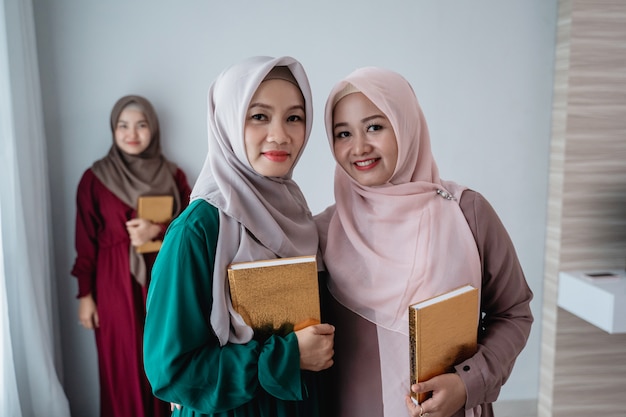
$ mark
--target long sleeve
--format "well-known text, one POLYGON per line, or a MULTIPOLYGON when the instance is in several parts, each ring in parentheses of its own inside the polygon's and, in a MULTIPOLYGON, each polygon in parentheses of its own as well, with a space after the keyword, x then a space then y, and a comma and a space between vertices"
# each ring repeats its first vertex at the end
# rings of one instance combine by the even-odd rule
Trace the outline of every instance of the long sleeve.
POLYGON ((475 237, 483 265, 483 273, 481 296, 481 310, 483 317, 479 331, 479 345, 477 354, 455 367, 457 372, 465 383, 467 392, 466 410, 477 405, 494 402, 497 398, 501 388, 508 378, 517 357, 526 344, 533 319, 529 304, 533 295, 528 286, 511 240, 493 208, 480 194, 472 191, 465 191, 461 198, 461 206, 475 237))
POLYGON ((98 244, 97 231, 103 227, 103 222, 98 211, 99 206, 94 188, 96 179, 91 170, 87 170, 83 175, 78 186, 76 198, 75 247, 77 254, 71 274, 78 278, 78 292, 77 297, 82 297, 91 293, 94 289, 97 265, 98 244))
POLYGON ((284 400, 302 400, 302 388, 297 339, 293 332, 285 337, 272 336, 263 344, 253 340, 245 344, 227 344, 221 348, 209 322, 212 296, 212 273, 218 233, 219 215, 217 209, 202 200, 193 203, 170 225, 152 272, 152 282, 149 289, 144 337, 144 362, 147 375, 156 396, 166 401, 174 402, 208 415, 230 415, 229 410, 237 409, 237 415, 267 415, 257 412, 278 398, 284 400))

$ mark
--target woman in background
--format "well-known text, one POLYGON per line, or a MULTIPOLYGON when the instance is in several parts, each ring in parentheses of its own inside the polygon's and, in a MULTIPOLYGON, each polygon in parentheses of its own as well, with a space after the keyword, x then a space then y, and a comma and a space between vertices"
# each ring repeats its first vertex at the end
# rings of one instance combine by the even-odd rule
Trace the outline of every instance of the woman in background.
POLYGON ((182 170, 166 159, 161 150, 159 125, 157 115, 149 101, 140 96, 131 95, 119 98, 111 111, 110 124, 113 136, 113 143, 107 155, 93 164, 83 175, 78 186, 75 240, 77 256, 71 273, 78 279, 79 319, 83 327, 94 330, 99 364, 101 417, 156 417, 170 415, 169 405, 155 398, 152 394, 143 368, 142 349, 146 296, 156 252, 139 255, 135 248, 149 241, 162 239, 168 224, 154 224, 148 220, 137 218, 137 201, 140 196, 168 195, 174 197, 173 217, 179 214, 189 202, 190 188, 182 170))
POLYGON ((492 416, 491 403, 495 401, 529 335, 532 319, 529 303, 532 297, 511 241, 496 213, 482 195, 450 181, 442 180, 432 154, 428 129, 421 108, 409 83, 399 74, 380 68, 362 68, 352 73, 333 87, 326 105, 325 122, 330 146, 337 163, 335 175, 335 204, 316 217, 324 261, 329 273, 329 288, 334 300, 328 318, 336 327, 334 378, 337 410, 335 415, 343 417, 398 417, 404 415, 437 417, 492 416), (455 365, 456 370, 409 387, 409 361, 408 306, 466 284, 479 288, 481 297, 477 353, 467 360, 455 365), (415 406, 408 395, 411 389, 415 392, 432 392, 432 397, 415 406))

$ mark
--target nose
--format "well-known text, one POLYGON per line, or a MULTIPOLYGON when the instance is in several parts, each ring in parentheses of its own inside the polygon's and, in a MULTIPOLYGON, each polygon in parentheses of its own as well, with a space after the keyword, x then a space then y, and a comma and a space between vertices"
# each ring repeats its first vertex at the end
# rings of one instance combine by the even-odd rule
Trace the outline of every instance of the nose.
POLYGON ((286 128, 285 124, 281 121, 276 121, 271 123, 269 127, 267 138, 267 142, 274 142, 280 145, 281 144, 290 143, 290 137, 286 128))
POLYGON ((364 155, 371 152, 372 148, 365 135, 363 134, 356 134, 353 140, 353 155, 364 155))

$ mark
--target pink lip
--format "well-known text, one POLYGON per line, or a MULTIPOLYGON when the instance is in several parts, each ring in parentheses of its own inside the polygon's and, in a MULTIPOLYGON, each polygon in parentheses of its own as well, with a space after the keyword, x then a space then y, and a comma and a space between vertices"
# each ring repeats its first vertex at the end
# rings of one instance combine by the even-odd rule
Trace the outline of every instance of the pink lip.
POLYGON ((370 158, 366 159, 353 162, 353 165, 355 169, 361 171, 365 171, 370 170, 376 167, 379 163, 381 159, 382 158, 370 158))
POLYGON ((288 152, 284 151, 268 151, 263 153, 264 156, 271 161, 276 162, 283 162, 287 160, 290 154, 288 152))

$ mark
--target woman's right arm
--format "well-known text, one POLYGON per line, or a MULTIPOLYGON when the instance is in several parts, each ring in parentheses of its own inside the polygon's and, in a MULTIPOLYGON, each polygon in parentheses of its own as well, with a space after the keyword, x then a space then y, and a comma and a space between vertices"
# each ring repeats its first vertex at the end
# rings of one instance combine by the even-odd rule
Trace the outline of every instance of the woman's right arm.
POLYGON ((87 170, 83 175, 77 188, 76 201, 75 242, 75 247, 77 255, 71 273, 78 281, 78 291, 77 298, 82 298, 91 295, 94 289, 96 273, 96 259, 98 251, 98 242, 97 231, 101 226, 102 222, 99 215, 96 197, 94 190, 95 177, 91 170, 87 170))
POLYGON ((93 297, 90 293, 87 295, 79 298, 79 306, 78 311, 79 321, 82 326, 88 329, 93 329, 99 327, 99 318, 97 310, 97 306, 93 297))
POLYGON ((95 277, 97 249, 97 232, 100 222, 98 216, 93 187, 95 176, 88 169, 83 175, 77 188, 76 201, 75 242, 75 247, 77 255, 71 273, 73 276, 77 277, 79 286, 78 299, 92 293, 95 277))
POLYGON ((100 326, 96 303, 93 296, 93 291, 95 284, 96 272, 97 240, 97 231, 101 224, 97 209, 97 203, 93 187, 95 178, 90 169, 83 174, 78 186, 76 200, 75 246, 77 255, 71 274, 77 278, 78 284, 78 293, 77 298, 79 299, 78 316, 80 324, 89 330, 100 326))

